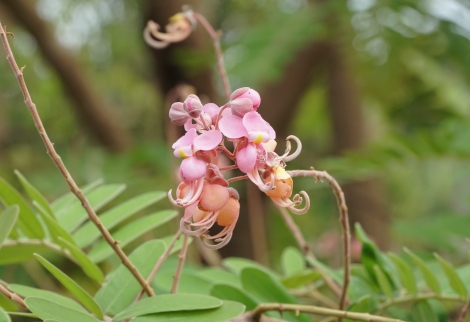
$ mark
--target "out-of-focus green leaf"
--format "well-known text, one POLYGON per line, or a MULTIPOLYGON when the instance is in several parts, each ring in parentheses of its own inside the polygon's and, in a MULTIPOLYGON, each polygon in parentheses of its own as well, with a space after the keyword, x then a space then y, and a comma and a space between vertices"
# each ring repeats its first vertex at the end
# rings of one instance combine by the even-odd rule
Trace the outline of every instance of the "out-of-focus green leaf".
POLYGON ((11 322, 10 316, 0 307, 0 322, 11 322))
POLYGON ((42 206, 35 201, 33 201, 34 206, 37 208, 49 232, 50 236, 55 243, 59 243, 59 238, 63 238, 63 239, 68 241, 71 243, 75 243, 71 236, 65 229, 61 227, 54 217, 50 216, 42 206))
MULTIPOLYGON (((86 195, 86 196, 93 209, 97 211, 111 201, 126 189, 126 185, 120 184, 109 184, 98 187, 86 195)), ((71 206, 56 214, 58 221, 67 231, 71 232, 80 226, 88 217, 85 210, 77 199, 71 206)))
POLYGON ((276 279, 278 279, 279 275, 275 272, 266 267, 263 266, 258 263, 248 259, 243 258, 231 257, 230 257, 223 260, 223 264, 228 270, 233 272, 238 275, 240 275, 243 269, 250 267, 259 269, 260 270, 266 273, 276 279))
POLYGON ((417 302, 413 305, 411 313, 413 322, 439 322, 439 320, 431 305, 427 301, 423 300, 417 302))
POLYGON ((15 225, 16 222, 18 218, 19 212, 19 207, 15 205, 16 206, 11 206, 7 208, 1 213, 0 214, 0 248, 1 248, 3 241, 9 236, 11 231, 15 225))
POLYGON ((382 271, 378 265, 374 265, 374 270, 377 281, 381 290, 385 295, 391 299, 393 298, 393 292, 389 282, 383 271, 382 271))
MULTIPOLYGON (((133 198, 111 209, 100 215, 100 219, 103 225, 109 230, 131 216, 157 202, 166 196, 165 192, 158 191, 143 194, 133 198)), ((73 237, 79 247, 83 248, 89 246, 101 236, 100 232, 92 222, 86 222, 73 236, 73 237)))
POLYGON ((438 282, 436 278, 429 268, 427 266, 425 262, 412 252, 409 249, 405 248, 404 251, 412 258, 414 262, 419 268, 429 288, 435 292, 437 294, 439 294, 441 290, 438 282))
MULTIPOLYGON (((72 203, 77 200, 76 196, 70 192, 68 192, 51 203, 51 209, 53 210, 54 214, 56 214, 62 211, 63 209, 68 207, 72 203)), ((88 184, 81 188, 81 189, 85 195, 86 195, 104 183, 104 179, 100 179, 88 184)))
POLYGON ((42 253, 50 251, 46 246, 40 245, 7 245, 7 241, 0 250, 0 265, 5 265, 19 263, 29 260, 33 259, 33 253, 42 253))
POLYGON ((143 299, 138 302, 134 303, 127 308, 125 310, 114 317, 114 321, 118 322, 128 318, 150 314, 155 313, 168 312, 202 310, 222 307, 223 302, 217 298, 205 295, 187 294, 167 294, 143 299))
POLYGON ((133 322, 185 322, 189 321, 193 322, 226 321, 241 315, 245 311, 245 307, 239 303, 228 301, 224 301, 221 307, 213 309, 190 311, 166 312, 141 316, 133 320, 133 322))
POLYGON ((297 248, 291 247, 287 247, 283 252, 281 256, 281 262, 283 270, 285 276, 290 276, 296 273, 305 269, 305 260, 303 255, 297 248))
POLYGON ((104 282, 104 277, 102 272, 98 266, 92 262, 90 258, 79 248, 75 245, 66 240, 59 237, 59 244, 66 249, 69 250, 76 262, 83 270, 85 274, 100 284, 104 282))
POLYGON ((464 299, 466 299, 468 294, 466 286, 464 284, 461 279, 456 272, 452 264, 446 261, 436 253, 434 253, 434 255, 439 262, 445 273, 453 290, 464 299))
MULTIPOLYGON (((135 298, 141 289, 140 284, 136 281, 134 277, 122 263, 117 269, 108 282, 99 290, 95 296, 96 301, 100 304, 104 312, 114 315, 119 313, 132 304, 135 298)), ((136 268, 144 277, 148 276, 161 255, 162 255, 166 248, 165 244, 160 240, 152 240, 142 245, 132 252, 129 258, 136 268)))
POLYGON ((53 302, 48 300, 36 297, 26 297, 25 302, 26 306, 37 316, 44 320, 49 319, 57 319, 64 322, 98 322, 100 321, 93 316, 88 314, 53 302))
MULTIPOLYGON (((347 311, 352 312, 367 313, 372 312, 376 309, 377 305, 376 305, 375 301, 373 301, 370 295, 365 295, 350 305, 350 306, 347 311)), ((353 320, 347 319, 343 319, 343 322, 354 322, 353 320)))
POLYGON ((44 290, 34 288, 27 286, 16 284, 9 284, 8 288, 12 291, 23 297, 36 297, 48 300, 64 306, 72 308, 76 310, 86 312, 86 311, 80 304, 73 300, 69 298, 56 293, 44 290))
POLYGON ((230 284, 217 283, 211 286, 210 295, 214 296, 223 300, 229 300, 241 303, 245 306, 247 311, 254 309, 257 305, 256 300, 251 297, 247 292, 240 288, 230 284))
POLYGON ((322 276, 319 272, 311 270, 305 269, 306 270, 298 271, 294 274, 288 277, 283 278, 280 280, 283 285, 288 288, 297 288, 306 285, 310 284, 322 278, 322 276))
POLYGON ((411 294, 415 295, 417 294, 417 290, 413 273, 411 269, 405 261, 396 255, 392 253, 388 253, 389 257, 393 260, 397 269, 401 281, 403 285, 408 291, 411 294))
MULTIPOLYGON (((180 280, 178 288, 178 292, 182 293, 195 294, 202 294, 209 295, 210 291, 211 282, 199 276, 192 272, 183 271, 180 277, 180 280)), ((160 272, 157 276, 153 281, 154 285, 165 292, 170 292, 173 282, 174 270, 170 271, 160 272)))
POLYGON ((0 296, 0 308, 2 308, 6 311, 16 311, 18 310, 18 306, 17 304, 6 297, 4 296, 0 296))
POLYGON ((59 269, 40 255, 36 254, 34 255, 43 266, 68 290, 91 312, 95 314, 98 318, 102 319, 103 315, 102 311, 100 307, 90 295, 74 281, 59 269))
POLYGON ((321 269, 324 272, 331 278, 337 282, 342 284, 342 278, 340 273, 332 269, 331 268, 320 261, 318 259, 310 257, 305 258, 309 264, 313 267, 319 270, 321 269))
POLYGON ((54 215, 51 209, 47 200, 29 181, 17 170, 13 171, 17 176, 26 192, 31 199, 32 201, 36 201, 46 212, 48 215, 53 217, 54 215))
MULTIPOLYGON (((170 255, 174 254, 182 249, 184 237, 180 237, 175 243, 170 253, 170 255)), ((170 235, 159 239, 165 243, 165 245, 169 245, 173 239, 174 237, 174 235, 170 235)), ((192 243, 193 239, 191 238, 189 238, 187 242, 189 246, 192 243)))
MULTIPOLYGON (((124 247, 139 237, 148 232, 164 224, 175 217, 179 213, 174 210, 165 210, 144 217, 130 223, 113 234, 114 239, 119 241, 120 247, 124 247)), ((90 250, 88 256, 93 262, 97 263, 102 261, 115 253, 106 241, 102 241, 90 250)))
POLYGON ((229 284, 236 286, 240 286, 241 288, 241 283, 237 275, 235 275, 235 274, 219 268, 208 268, 197 272, 197 275, 204 278, 209 281, 214 282, 229 284))
POLYGON ((9 206, 18 205, 20 209, 19 218, 17 222, 18 226, 26 236, 40 239, 44 237, 44 232, 38 219, 34 213, 20 194, 8 183, 4 179, 0 177, 0 200, 5 206, 9 206))
MULTIPOLYGON (((244 290, 260 303, 267 302, 288 303, 295 304, 297 303, 296 299, 292 296, 282 284, 264 271, 253 267, 248 267, 243 269, 240 275, 241 280, 244 290)), ((310 317, 305 314, 296 315, 295 313, 289 312, 284 312, 283 315, 294 321, 310 321, 310 317)))

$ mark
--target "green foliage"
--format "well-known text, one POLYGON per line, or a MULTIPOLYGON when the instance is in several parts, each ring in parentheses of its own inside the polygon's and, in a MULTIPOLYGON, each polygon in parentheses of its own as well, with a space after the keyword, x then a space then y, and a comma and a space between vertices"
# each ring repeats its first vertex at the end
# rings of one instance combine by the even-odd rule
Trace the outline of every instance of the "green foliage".
POLYGON ((0 322, 11 322, 10 316, 0 307, 0 322))
POLYGON ((25 300, 27 307, 37 316, 44 320, 49 319, 58 319, 59 321, 78 322, 98 322, 99 320, 89 314, 56 303, 48 300, 36 297, 27 297, 25 300))
POLYGON ((18 218, 19 211, 19 207, 15 205, 7 208, 0 214, 0 249, 2 245, 4 240, 10 235, 11 231, 15 225, 18 218))

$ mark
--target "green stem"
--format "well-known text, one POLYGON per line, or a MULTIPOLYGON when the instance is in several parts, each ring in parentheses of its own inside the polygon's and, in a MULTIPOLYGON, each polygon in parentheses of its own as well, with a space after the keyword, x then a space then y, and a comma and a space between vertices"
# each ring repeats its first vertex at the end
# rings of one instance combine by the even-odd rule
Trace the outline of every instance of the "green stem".
POLYGON ((391 306, 409 303, 421 300, 433 299, 443 301, 450 301, 454 302, 465 303, 466 299, 463 298, 456 295, 451 295, 431 293, 425 293, 427 294, 409 295, 405 296, 396 298, 385 302, 381 305, 374 312, 380 313, 387 308, 391 306))

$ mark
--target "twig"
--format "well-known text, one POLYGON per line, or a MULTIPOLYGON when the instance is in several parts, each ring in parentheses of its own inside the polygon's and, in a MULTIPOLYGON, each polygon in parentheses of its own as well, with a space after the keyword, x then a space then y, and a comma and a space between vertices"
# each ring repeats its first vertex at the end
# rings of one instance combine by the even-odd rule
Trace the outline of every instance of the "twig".
POLYGON ((247 175, 243 175, 241 176, 233 177, 227 180, 228 184, 229 183, 242 180, 248 179, 248 176, 247 175))
POLYGON ((305 305, 290 304, 276 303, 264 303, 259 305, 253 310, 251 314, 253 319, 257 321, 264 312, 271 311, 277 311, 281 313, 285 311, 290 311, 298 313, 302 312, 325 316, 332 316, 340 318, 346 318, 354 320, 372 322, 405 322, 402 320, 372 315, 367 313, 359 313, 313 306, 305 305))
POLYGON ((467 314, 470 309, 470 299, 469 299, 466 304, 462 309, 461 311, 458 319, 457 322, 464 322, 465 318, 467 314))
POLYGON ((26 306, 24 300, 19 296, 15 293, 11 292, 4 286, 0 283, 0 292, 2 293, 13 301, 26 308, 26 306))
POLYGON ((178 289, 178 286, 182 271, 186 257, 187 250, 188 246, 188 242, 189 236, 185 234, 181 251, 179 255, 179 259, 180 259, 176 270, 173 283, 171 292, 172 294, 176 294, 178 289))
MULTIPOLYGON (((465 299, 456 295, 446 294, 428 293, 423 294, 413 295, 406 295, 401 297, 395 298, 392 300, 387 301, 381 304, 374 312, 378 314, 385 310, 387 308, 391 306, 413 302, 421 300, 434 299, 434 300, 445 301, 465 303, 466 301, 465 299)), ((459 322, 461 321, 456 321, 459 322)))
MULTIPOLYGON (((349 224, 348 209, 343 191, 337 181, 325 171, 318 171, 313 169, 309 170, 301 170, 287 171, 292 177, 301 176, 308 177, 313 177, 315 180, 322 179, 326 180, 332 188, 336 197, 340 215, 339 221, 340 221, 342 229, 343 249, 343 257, 344 273, 342 291, 339 304, 339 308, 340 310, 344 309, 347 299, 347 290, 349 285, 350 279, 351 252, 350 245, 351 234, 349 224)), ((341 322, 341 317, 337 320, 341 322)))
MULTIPOLYGON (((301 250, 305 257, 309 257, 316 261, 317 260, 314 254, 312 253, 309 245, 303 236, 299 228, 285 208, 279 206, 278 208, 285 222, 286 226, 290 229, 294 236, 301 250)), ((323 279, 325 283, 333 292, 339 296, 341 295, 341 290, 338 286, 328 275, 323 269, 323 268, 316 265, 309 261, 310 264, 321 274, 323 279)))
POLYGON ((337 303, 326 296, 322 294, 316 290, 308 290, 304 291, 300 290, 290 290, 290 294, 291 294, 297 297, 303 297, 315 300, 324 305, 330 308, 335 308, 337 305, 337 303))
POLYGON ((45 145, 47 152, 57 167, 69 186, 71 192, 79 199, 89 218, 96 226, 100 231, 104 238, 120 258, 123 264, 128 268, 131 273, 142 286, 148 295, 154 295, 154 292, 137 269, 118 245, 118 241, 115 240, 109 232, 103 225, 82 191, 75 182, 65 166, 62 160, 55 150, 53 143, 50 140, 46 132, 39 115, 35 104, 33 103, 25 82, 23 74, 24 67, 20 69, 15 60, 12 51, 8 42, 7 36, 0 21, 0 35, 7 55, 7 59, 17 79, 24 97, 24 101, 30 112, 36 127, 45 145))
MULTIPOLYGON (((147 278, 147 283, 150 284, 158 271, 171 252, 176 242, 180 237, 182 233, 181 229, 179 229, 175 235, 165 251, 160 257, 155 265, 153 269, 147 278)), ((135 300, 135 302, 139 301, 143 295, 144 291, 143 289, 142 289, 135 300)))
POLYGON ((203 26, 209 34, 213 40, 213 42, 217 58, 217 64, 220 75, 222 79, 223 84, 226 97, 230 99, 231 92, 229 80, 227 75, 226 70, 224 65, 223 56, 220 44, 220 38, 221 32, 216 32, 204 16, 198 13, 194 12, 193 15, 203 26))

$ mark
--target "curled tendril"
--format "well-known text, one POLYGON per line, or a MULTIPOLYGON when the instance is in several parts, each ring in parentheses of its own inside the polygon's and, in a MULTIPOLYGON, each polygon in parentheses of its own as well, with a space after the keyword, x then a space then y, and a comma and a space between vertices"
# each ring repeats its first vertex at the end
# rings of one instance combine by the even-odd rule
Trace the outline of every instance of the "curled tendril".
POLYGON ((285 162, 287 162, 291 161, 300 155, 302 148, 302 144, 300 140, 300 139, 293 135, 291 135, 286 138, 286 149, 285 153, 281 156, 280 155, 279 159, 285 162), (289 154, 291 150, 291 145, 290 140, 294 140, 296 142, 297 146, 295 152, 289 155, 289 154))
POLYGON ((205 236, 200 236, 204 244, 207 248, 214 249, 219 249, 223 247, 229 243, 231 239, 233 234, 234 233, 230 232, 223 238, 216 240, 215 239, 216 244, 211 244, 207 242, 207 240, 211 240, 205 236))
POLYGON ((292 213, 299 215, 306 213, 309 210, 310 206, 310 200, 308 194, 304 191, 300 191, 298 195, 297 193, 292 199, 293 200, 287 199, 287 200, 283 198, 271 198, 274 203, 279 206, 284 208, 288 208, 292 213), (302 204, 305 199, 305 206, 302 208, 295 208, 298 206, 302 204))
POLYGON ((189 184, 189 190, 183 198, 178 198, 175 200, 172 196, 172 189, 169 190, 168 195, 169 201, 174 205, 180 207, 185 207, 195 202, 200 196, 202 192, 204 185, 204 178, 197 180, 189 184))
POLYGON ((270 177, 270 181, 267 183, 264 182, 259 174, 257 167, 255 167, 251 172, 247 173, 248 178, 256 185, 257 185, 260 190, 266 193, 270 191, 274 188, 274 184, 275 180, 274 176, 271 172, 270 177))

